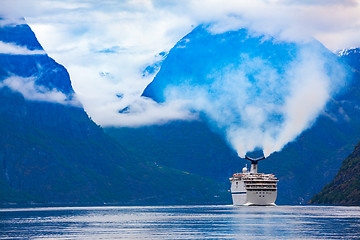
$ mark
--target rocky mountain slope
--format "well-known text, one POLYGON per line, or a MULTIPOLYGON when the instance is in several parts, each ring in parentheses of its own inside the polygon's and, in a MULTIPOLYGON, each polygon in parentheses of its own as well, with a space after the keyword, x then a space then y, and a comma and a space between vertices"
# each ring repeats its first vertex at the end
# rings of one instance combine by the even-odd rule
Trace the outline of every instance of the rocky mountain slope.
POLYGON ((0 53, 0 205, 37 203, 50 204, 102 204, 106 203, 121 204, 179 204, 203 202, 212 203, 230 201, 229 195, 226 191, 218 192, 222 188, 211 179, 191 174, 155 163, 150 156, 138 159, 117 142, 103 132, 102 128, 92 122, 76 99, 69 76, 65 68, 46 55, 29 26, 25 24, 0 26, 0 43, 10 51, 0 53))

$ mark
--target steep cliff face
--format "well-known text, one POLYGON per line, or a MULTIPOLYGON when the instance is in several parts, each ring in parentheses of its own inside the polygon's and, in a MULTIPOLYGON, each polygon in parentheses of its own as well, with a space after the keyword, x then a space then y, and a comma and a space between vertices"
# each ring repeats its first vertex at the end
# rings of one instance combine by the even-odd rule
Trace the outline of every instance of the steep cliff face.
POLYGON ((101 127, 92 122, 76 99, 69 76, 65 68, 46 55, 31 29, 25 24, 4 26, 0 28, 0 42, 11 50, 0 53, 0 204, 23 203, 100 204, 106 203, 129 204, 174 204, 195 203, 200 200, 206 203, 215 203, 229 198, 227 193, 219 192, 220 187, 212 180, 162 166, 154 163, 151 158, 137 159, 118 143, 104 133, 101 127))
POLYGON ((358 143, 353 152, 344 160, 340 169, 332 182, 324 186, 321 192, 313 196, 309 203, 314 204, 325 204, 348 205, 360 205, 360 143, 358 143))
POLYGON ((48 91, 55 89, 65 94, 70 98, 74 92, 72 88, 70 79, 67 71, 62 65, 58 64, 44 52, 40 44, 37 40, 34 34, 28 25, 25 24, 15 25, 7 25, 0 27, 0 41, 4 44, 8 45, 9 48, 13 48, 12 53, 6 54, 1 54, 0 63, 1 68, 0 71, 0 79, 3 81, 7 77, 16 76, 24 78, 33 78, 37 86, 42 86, 48 91))

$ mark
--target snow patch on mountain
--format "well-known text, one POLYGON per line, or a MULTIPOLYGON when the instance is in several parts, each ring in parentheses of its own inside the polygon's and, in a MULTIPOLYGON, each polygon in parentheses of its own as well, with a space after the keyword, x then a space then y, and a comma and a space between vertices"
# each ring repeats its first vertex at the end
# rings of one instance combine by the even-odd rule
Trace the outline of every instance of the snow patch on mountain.
POLYGON ((355 47, 353 48, 349 48, 340 50, 335 53, 340 57, 345 56, 346 56, 353 53, 360 53, 360 48, 355 48, 355 47))

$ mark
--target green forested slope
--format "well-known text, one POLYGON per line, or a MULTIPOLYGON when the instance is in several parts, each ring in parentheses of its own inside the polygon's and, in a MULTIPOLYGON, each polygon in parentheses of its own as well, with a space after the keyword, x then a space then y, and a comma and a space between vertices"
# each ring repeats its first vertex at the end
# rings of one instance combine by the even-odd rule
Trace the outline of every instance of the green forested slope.
POLYGON ((354 150, 343 162, 338 173, 335 177, 333 181, 325 186, 320 193, 314 195, 310 202, 310 203, 315 204, 325 204, 348 205, 360 205, 360 143, 358 143, 354 150))
MULTIPOLYGON (((74 96, 69 75, 65 68, 46 55, 22 55, 0 54, 0 205, 19 204, 80 204, 95 205, 107 203, 114 204, 185 204, 230 202, 230 197, 226 188, 207 178, 188 173, 158 164, 150 157, 138 158, 129 152, 121 143, 126 140, 115 141, 110 137, 88 117, 82 107, 57 103, 50 100, 41 101, 24 97, 19 91, 13 90, 3 83, 15 78, 33 80, 39 94, 56 90, 66 95, 71 100, 74 96)), ((34 34, 26 24, 4 26, 0 27, 0 41, 14 43, 32 50, 43 50, 34 34)))

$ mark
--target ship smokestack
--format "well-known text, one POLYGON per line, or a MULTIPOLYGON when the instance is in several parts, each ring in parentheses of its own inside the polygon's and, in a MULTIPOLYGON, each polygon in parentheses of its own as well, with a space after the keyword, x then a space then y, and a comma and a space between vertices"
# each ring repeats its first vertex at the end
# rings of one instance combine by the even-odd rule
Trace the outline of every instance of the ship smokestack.
POLYGON ((250 173, 257 173, 257 167, 258 161, 265 159, 265 157, 263 157, 255 159, 250 158, 246 156, 245 155, 245 159, 249 160, 250 162, 251 160, 251 166, 250 173))

